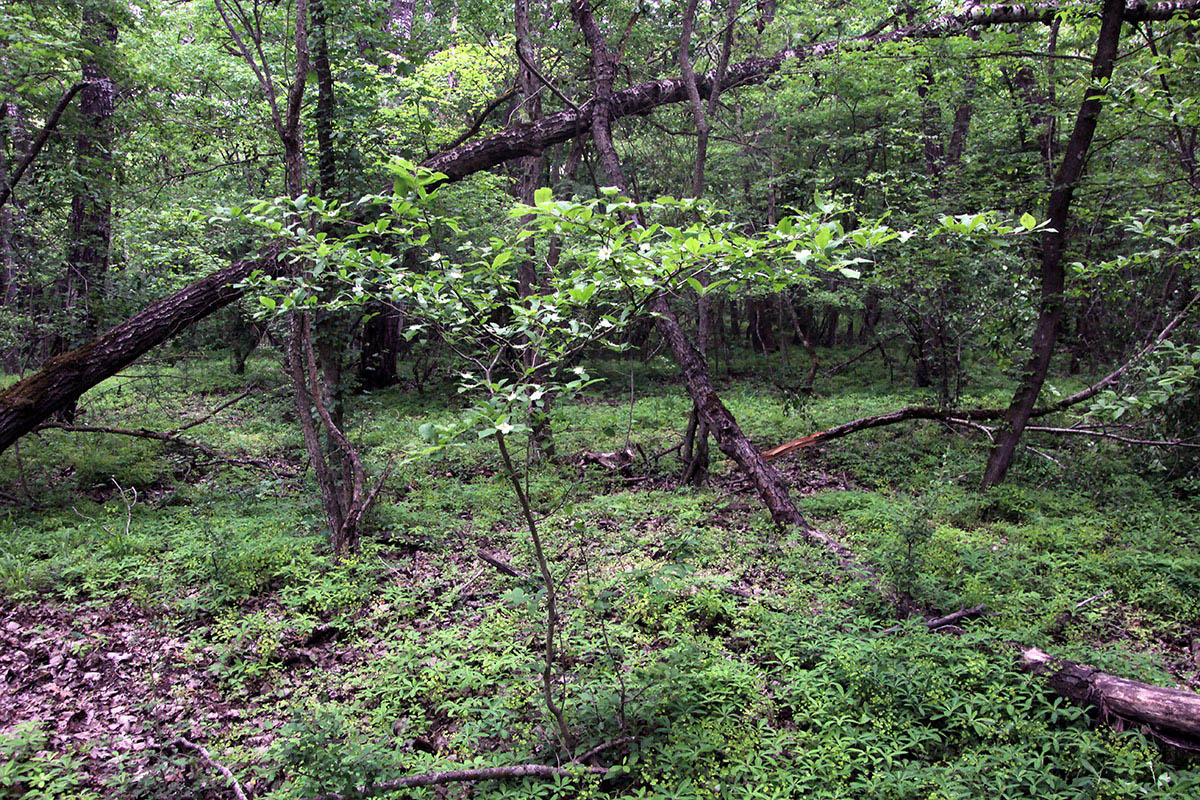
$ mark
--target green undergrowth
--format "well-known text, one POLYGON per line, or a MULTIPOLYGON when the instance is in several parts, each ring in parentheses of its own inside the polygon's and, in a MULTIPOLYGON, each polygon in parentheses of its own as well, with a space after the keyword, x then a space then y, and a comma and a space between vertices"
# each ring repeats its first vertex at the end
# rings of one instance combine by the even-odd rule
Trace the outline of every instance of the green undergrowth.
MULTIPOLYGON (((674 455, 654 456, 677 441, 691 407, 668 364, 658 359, 603 364, 604 384, 552 414, 559 463, 529 462, 528 484, 560 587, 563 629, 552 691, 564 706, 577 752, 632 737, 600 756, 609 773, 394 793, 389 797, 906 798, 1192 798, 1200 794, 1200 771, 1140 733, 1098 724, 1016 669, 1009 642, 1034 645, 1126 676, 1173 686, 1198 680, 1190 642, 1200 636, 1200 511, 1138 468, 1137 453, 1084 442, 1037 442, 1044 456, 1024 451, 1008 484, 984 494, 974 489, 987 443, 927 422, 865 431, 781 462, 806 517, 877 569, 886 597, 792 532, 780 532, 720 457, 708 489, 679 488, 674 455), (877 636, 907 612, 946 613, 978 603, 988 614, 936 635, 912 618, 893 634, 877 636), (630 444, 645 453, 625 475, 579 464, 578 453, 619 451, 630 444)), ((564 759, 541 694, 544 593, 537 578, 502 575, 474 557, 481 549, 527 577, 538 572, 509 484, 490 441, 472 441, 410 463, 422 423, 454 419, 463 402, 449 384, 349 396, 348 415, 371 472, 394 466, 357 553, 337 560, 325 548, 318 497, 302 468, 303 452, 276 357, 266 352, 235 379, 222 361, 192 358, 134 368, 85 397, 82 422, 167 431, 254 386, 259 388, 214 419, 185 432, 226 454, 277 461, 279 469, 216 464, 185 448, 145 439, 45 431, 0 458, 0 489, 15 500, 0 507, 0 595, 14 608, 135 606, 186 643, 181 659, 236 716, 209 723, 203 704, 190 711, 211 752, 260 797, 286 800, 423 771, 564 759)), ((757 444, 770 446, 849 419, 933 400, 875 365, 822 381, 811 398, 790 388, 797 379, 746 355, 717 376, 722 396, 757 444)), ((220 790, 219 780, 179 754, 111 762, 99 787, 53 766, 43 719, 0 735, 0 797, 38 796, 31 787, 69 797, 164 798, 220 790)), ((961 405, 1002 404, 1004 381, 984 374, 961 405)), ((512 450, 524 465, 525 443, 516 437, 512 450)))

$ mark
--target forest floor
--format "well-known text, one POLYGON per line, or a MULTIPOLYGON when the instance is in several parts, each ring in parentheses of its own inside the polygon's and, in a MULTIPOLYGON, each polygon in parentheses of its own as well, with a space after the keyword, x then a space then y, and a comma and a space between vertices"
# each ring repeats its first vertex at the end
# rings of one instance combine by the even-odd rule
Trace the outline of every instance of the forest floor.
MULTIPOLYGON (((1138 451, 1083 440, 1040 440, 1022 455, 1008 484, 983 495, 975 489, 987 441, 929 422, 866 431, 781 462, 804 514, 878 570, 887 596, 845 572, 824 551, 772 526, 756 497, 719 457, 707 489, 679 488, 674 454, 639 460, 625 473, 579 464, 579 453, 637 446, 650 457, 679 441, 690 406, 666 360, 606 363, 599 388, 553 415, 558 462, 527 461, 529 492, 542 522, 563 609, 562 657, 553 684, 579 752, 621 739, 597 758, 610 772, 395 792, 394 797, 917 798, 1127 798, 1200 796, 1200 767, 1140 732, 1098 723, 1019 670, 1005 641, 1037 646, 1114 673, 1165 686, 1200 689, 1200 502, 1160 484, 1138 451), (935 616, 978 604, 987 615, 932 634, 912 609, 935 616), (898 633, 876 636, 910 614, 898 633)), ((461 402, 451 385, 433 382, 349 399, 351 430, 375 473, 395 467, 357 553, 337 561, 324 549, 319 499, 304 473, 301 441, 277 361, 264 352, 238 377, 216 358, 182 357, 132 368, 84 397, 81 424, 169 431, 253 387, 254 392, 185 434, 257 465, 230 466, 192 449, 141 438, 48 430, 0 458, 0 798, 232 798, 227 780, 178 737, 200 744, 256 798, 303 798, 424 771, 566 760, 541 697, 542 592, 518 508, 492 442, 483 439, 419 459, 421 423, 452 420, 461 402), (506 575, 477 558, 479 551, 510 565, 519 576, 506 575)), ((769 366, 748 357, 719 382, 723 397, 755 442, 766 448, 842 421, 931 398, 868 363, 820 382, 813 398, 785 388, 798 380, 776 356, 769 366)), ((982 375, 962 404, 1002 405, 1005 381, 982 375)))

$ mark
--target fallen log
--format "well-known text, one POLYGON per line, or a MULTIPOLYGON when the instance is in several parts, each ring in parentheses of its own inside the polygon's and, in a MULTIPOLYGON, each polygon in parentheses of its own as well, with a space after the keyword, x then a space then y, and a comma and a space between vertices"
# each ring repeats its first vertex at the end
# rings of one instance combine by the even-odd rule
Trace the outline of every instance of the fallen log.
MULTIPOLYGON (((1140 726, 1159 740, 1176 747, 1191 750, 1200 750, 1200 694, 1192 691, 1155 686, 1110 674, 1082 664, 1053 656, 1035 647, 1026 647, 1009 642, 1005 644, 1018 652, 1020 665, 1024 671, 1043 678, 1053 692, 1079 706, 1093 709, 1100 720, 1120 729, 1127 725, 1140 726)), ((955 622, 986 613, 985 605, 976 605, 926 622, 926 627, 933 632, 955 622)), ((882 636, 900 631, 902 625, 895 625, 875 635, 882 636)), ((1105 592, 1077 604, 1077 609, 1106 593, 1105 592)))
POLYGON ((1120 677, 1074 662, 1052 656, 1035 647, 1018 647, 1021 663, 1026 671, 1044 678, 1054 692, 1078 705, 1094 708, 1100 719, 1119 727, 1128 723, 1142 726, 1159 739, 1173 746, 1200 751, 1200 694, 1190 691, 1160 687, 1120 677))

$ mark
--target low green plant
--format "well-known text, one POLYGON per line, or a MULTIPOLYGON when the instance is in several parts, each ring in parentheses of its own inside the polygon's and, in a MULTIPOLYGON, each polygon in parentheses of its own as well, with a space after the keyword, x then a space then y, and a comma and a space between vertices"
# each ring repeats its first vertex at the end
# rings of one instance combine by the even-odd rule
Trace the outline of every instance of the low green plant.
POLYGON ((84 759, 74 752, 55 752, 51 749, 49 736, 39 722, 33 721, 20 724, 0 735, 0 799, 9 800, 94 800, 101 795, 87 787, 84 770, 84 759))

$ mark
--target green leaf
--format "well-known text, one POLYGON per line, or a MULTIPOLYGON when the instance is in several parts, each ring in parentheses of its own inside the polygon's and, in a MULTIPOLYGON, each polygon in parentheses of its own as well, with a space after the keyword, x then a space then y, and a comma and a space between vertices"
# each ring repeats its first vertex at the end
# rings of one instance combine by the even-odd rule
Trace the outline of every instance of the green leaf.
POLYGON ((1020 224, 1027 230, 1033 230, 1037 224, 1036 218, 1032 215, 1026 212, 1019 219, 1020 224))

